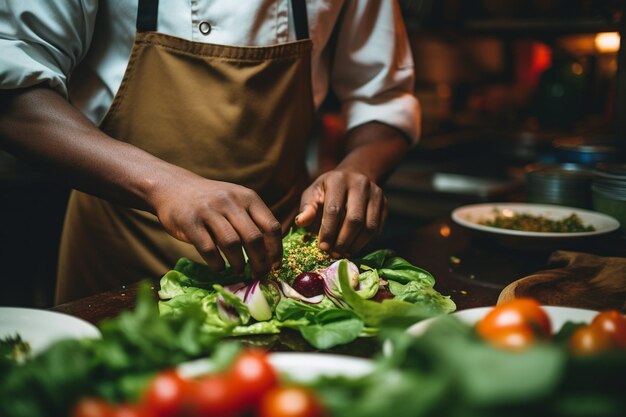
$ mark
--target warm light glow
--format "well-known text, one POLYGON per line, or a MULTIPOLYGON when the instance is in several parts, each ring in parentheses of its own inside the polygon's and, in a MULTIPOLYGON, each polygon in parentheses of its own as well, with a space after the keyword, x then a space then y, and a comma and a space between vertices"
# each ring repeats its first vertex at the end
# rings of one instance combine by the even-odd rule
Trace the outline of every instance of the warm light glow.
POLYGON ((620 38, 619 33, 615 32, 607 32, 605 33, 600 33, 596 35, 594 40, 596 48, 599 52, 604 53, 614 53, 618 51, 620 46, 620 38))
POLYGON ((451 230, 449 226, 444 224, 445 225, 441 225, 439 232, 442 237, 449 237, 451 233, 451 230))
POLYGON ((574 63, 571 67, 572 71, 575 75, 582 75, 583 73, 583 69, 582 65, 578 63, 574 63))
POLYGON ((501 214, 504 217, 513 217, 515 216, 515 212, 513 210, 509 209, 502 209, 501 214))

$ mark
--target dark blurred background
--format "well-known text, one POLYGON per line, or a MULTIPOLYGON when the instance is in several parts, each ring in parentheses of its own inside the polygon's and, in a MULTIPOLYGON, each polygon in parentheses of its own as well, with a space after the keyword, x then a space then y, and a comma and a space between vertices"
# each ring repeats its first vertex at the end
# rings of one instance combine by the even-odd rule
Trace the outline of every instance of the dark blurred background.
MULTIPOLYGON (((626 143, 626 117, 620 117, 626 104, 626 65, 620 65, 620 34, 624 28, 621 0, 400 0, 416 65, 416 94, 422 105, 422 140, 385 185, 389 201, 390 214, 383 238, 387 239, 446 215, 454 208, 467 203, 493 201, 531 201, 591 207, 589 193, 572 192, 584 181, 591 181, 588 169, 597 162, 622 162, 626 143), (567 184, 551 178, 530 191, 528 178, 531 168, 542 175, 546 166, 556 166, 567 173, 567 184)), ((0 305, 47 307, 52 306, 58 243, 68 190, 61 184, 5 153, 0 153, 0 258, 2 268, 2 287, 0 305)), ((322 171, 332 165, 336 156, 335 144, 343 131, 332 96, 320 111, 315 143, 320 146, 310 153, 311 170, 322 171)))

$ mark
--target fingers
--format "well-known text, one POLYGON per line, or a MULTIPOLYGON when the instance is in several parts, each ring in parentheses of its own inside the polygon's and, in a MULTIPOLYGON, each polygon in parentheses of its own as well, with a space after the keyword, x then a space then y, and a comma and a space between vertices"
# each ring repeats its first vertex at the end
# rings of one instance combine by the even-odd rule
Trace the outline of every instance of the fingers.
POLYGON ((382 190, 378 187, 373 187, 370 193, 370 200, 368 201, 367 208, 366 219, 363 226, 360 231, 359 235, 355 238, 350 248, 348 249, 349 253, 353 254, 358 252, 373 238, 381 233, 387 213, 387 208, 386 199, 383 194, 382 190))
POLYGON ((369 181, 358 181, 350 187, 346 205, 346 214, 344 219, 333 249, 333 257, 349 257, 353 248, 353 244, 357 238, 361 233, 368 214, 370 187, 369 181))
MULTIPOLYGON (((265 274, 270 268, 274 269, 278 267, 282 259, 282 231, 281 226, 267 206, 260 200, 249 206, 248 214, 261 231, 262 237, 262 245, 255 249, 264 253, 267 259, 267 264, 261 268, 255 269, 254 263, 252 264, 253 272, 265 274)), ((252 258, 249 251, 249 255, 252 263, 252 258)))
POLYGON ((245 264, 243 257, 239 257, 242 245, 246 250, 253 277, 261 278, 267 274, 271 268, 280 265, 282 254, 282 239, 281 226, 269 209, 255 193, 249 192, 247 203, 243 205, 228 204, 224 213, 230 229, 223 229, 225 239, 223 244, 228 246, 222 247, 222 241, 217 241, 230 262, 232 255, 234 263, 231 262, 234 272, 241 273, 245 264), (235 236, 231 236, 231 229, 235 236))
POLYGON ((234 273, 239 274, 243 273, 245 262, 242 250, 242 243, 239 234, 225 218, 220 216, 214 216, 207 225, 218 246, 228 261, 234 273))
POLYGON ((386 200, 381 188, 364 176, 360 175, 346 176, 346 173, 326 178, 324 183, 326 199, 323 203, 324 207, 320 229, 320 248, 327 251, 335 258, 351 256, 359 251, 375 236, 381 232, 387 213, 386 200))
POLYGON ((187 234, 189 243, 193 244, 196 249, 210 268, 216 271, 220 271, 224 269, 225 266, 224 261, 217 247, 207 230, 203 227, 192 227, 187 234))
MULTIPOLYGON (((194 245, 203 258, 212 269, 219 271, 224 269, 224 258, 228 261, 234 273, 242 274, 246 265, 246 261, 243 249, 245 249, 253 277, 262 278, 274 267, 279 267, 282 256, 282 235, 281 226, 270 210, 254 191, 240 186, 219 183, 220 188, 213 192, 202 193, 198 199, 199 203, 186 207, 184 211, 176 211, 172 217, 177 221, 164 222, 173 236, 180 236, 194 245), (195 218, 194 222, 188 219, 195 218)), ((163 216, 164 220, 171 218, 163 216)))
POLYGON ((329 175, 325 181, 324 187, 325 191, 325 197, 323 205, 323 210, 319 234, 319 246, 321 250, 329 252, 334 248, 337 236, 343 219, 345 203, 346 202, 348 187, 343 175, 329 175))
POLYGON ((324 196, 323 183, 315 183, 304 191, 301 198, 299 213, 295 219, 295 224, 302 227, 315 226, 315 223, 319 223, 318 209, 320 205, 324 200, 324 196))
POLYGON ((306 227, 311 225, 316 218, 317 210, 316 206, 309 204, 305 204, 300 210, 299 214, 295 217, 295 222, 297 226, 306 227))

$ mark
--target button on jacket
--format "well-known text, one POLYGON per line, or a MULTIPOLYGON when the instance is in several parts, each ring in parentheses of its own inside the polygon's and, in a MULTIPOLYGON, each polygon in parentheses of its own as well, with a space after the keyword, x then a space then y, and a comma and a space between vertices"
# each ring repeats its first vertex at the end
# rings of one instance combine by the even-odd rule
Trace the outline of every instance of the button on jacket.
MULTIPOLYGON (((126 68, 135 32, 137 0, 0 0, 0 88, 7 89, 46 83, 68 98, 97 125, 102 121, 119 87, 126 68)), ((318 107, 324 99, 330 85, 340 100, 348 129, 373 120, 398 127, 416 142, 419 132, 419 105, 413 94, 413 60, 397 4, 391 0, 307 0, 310 33, 313 43, 312 65, 314 102, 318 107)), ((289 0, 192 0, 182 1, 164 0, 159 7, 159 32, 198 42, 244 46, 266 46, 295 40, 289 0)))

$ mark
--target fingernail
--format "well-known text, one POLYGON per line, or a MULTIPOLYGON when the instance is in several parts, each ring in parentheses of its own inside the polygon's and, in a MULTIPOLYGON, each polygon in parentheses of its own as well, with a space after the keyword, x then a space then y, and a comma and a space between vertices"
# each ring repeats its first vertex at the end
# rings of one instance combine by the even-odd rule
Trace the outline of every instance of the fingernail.
POLYGON ((336 259, 342 258, 343 257, 340 253, 332 251, 334 252, 331 253, 331 257, 335 258, 336 259))
POLYGON ((300 214, 299 214, 295 216, 295 223, 298 223, 299 222, 300 214))
POLYGON ((330 245, 326 242, 321 242, 319 245, 320 250, 325 251, 329 251, 330 247, 330 245))
POLYGON ((274 263, 273 263, 271 267, 273 271, 274 270, 279 269, 281 264, 279 263, 281 262, 276 262, 274 263))

